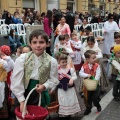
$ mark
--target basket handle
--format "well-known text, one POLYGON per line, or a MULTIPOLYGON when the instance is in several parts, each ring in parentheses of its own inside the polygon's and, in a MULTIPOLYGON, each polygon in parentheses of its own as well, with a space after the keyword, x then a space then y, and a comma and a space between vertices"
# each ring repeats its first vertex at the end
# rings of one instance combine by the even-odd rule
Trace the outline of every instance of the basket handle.
MULTIPOLYGON (((36 87, 32 89, 27 96, 25 101, 22 114, 22 118, 24 118, 26 113, 26 106, 29 98, 31 94, 36 88, 36 87)), ((39 95, 39 101, 38 106, 42 105, 41 104, 41 92, 39 95)))

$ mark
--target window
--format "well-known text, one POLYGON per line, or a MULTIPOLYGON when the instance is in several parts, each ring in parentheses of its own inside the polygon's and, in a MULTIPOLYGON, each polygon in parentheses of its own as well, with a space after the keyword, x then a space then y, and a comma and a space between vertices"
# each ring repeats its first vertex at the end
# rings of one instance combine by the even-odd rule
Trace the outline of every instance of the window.
POLYGON ((77 0, 67 0, 67 7, 71 10, 69 11, 75 12, 76 10, 76 3, 75 5, 76 1, 77 0))
POLYGON ((23 0, 23 8, 35 8, 35 4, 34 0, 23 0))

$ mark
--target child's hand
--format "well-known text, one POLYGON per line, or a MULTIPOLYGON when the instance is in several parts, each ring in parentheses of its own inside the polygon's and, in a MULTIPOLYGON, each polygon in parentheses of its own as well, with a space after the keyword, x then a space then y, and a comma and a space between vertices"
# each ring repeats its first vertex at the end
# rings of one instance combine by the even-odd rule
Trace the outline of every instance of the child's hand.
POLYGON ((40 84, 37 84, 36 86, 36 90, 38 93, 42 93, 45 89, 45 86, 40 84))
POLYGON ((68 84, 70 86, 74 85, 73 84, 73 80, 71 78, 68 84))
POLYGON ((55 93, 55 91, 54 90, 50 90, 49 93, 50 95, 55 93))
POLYGON ((88 77, 91 77, 93 75, 89 74, 88 73, 88 77))

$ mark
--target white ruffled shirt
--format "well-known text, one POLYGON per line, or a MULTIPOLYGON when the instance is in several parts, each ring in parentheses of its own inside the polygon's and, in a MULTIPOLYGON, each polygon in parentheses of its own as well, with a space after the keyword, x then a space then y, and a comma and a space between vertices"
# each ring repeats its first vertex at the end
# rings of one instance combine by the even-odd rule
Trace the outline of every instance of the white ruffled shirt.
MULTIPOLYGON (((17 98, 19 102, 21 102, 25 100, 24 94, 25 90, 23 82, 24 76, 24 66, 26 53, 22 54, 19 58, 16 59, 15 64, 13 71, 13 73, 11 77, 11 89, 13 93, 17 98)), ((52 89, 56 87, 59 83, 58 78, 58 65, 56 60, 52 57, 51 58, 51 64, 50 75, 50 79, 47 80, 43 85, 44 85, 46 89, 52 88, 52 89)), ((41 58, 41 56, 38 57, 34 54, 35 65, 32 72, 30 79, 34 79, 38 80, 39 78, 38 69, 40 65, 39 66, 39 61, 41 58)))

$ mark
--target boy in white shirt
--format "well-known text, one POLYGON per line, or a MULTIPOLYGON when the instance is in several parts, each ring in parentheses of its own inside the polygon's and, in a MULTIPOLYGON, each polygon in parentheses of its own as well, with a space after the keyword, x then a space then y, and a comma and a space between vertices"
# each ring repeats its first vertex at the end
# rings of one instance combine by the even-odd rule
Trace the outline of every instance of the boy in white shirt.
POLYGON ((99 81, 101 73, 100 69, 100 65, 94 61, 96 61, 96 52, 91 50, 87 50, 89 51, 86 51, 84 55, 85 55, 86 61, 83 65, 79 73, 80 76, 84 78, 90 78, 92 76, 94 77, 97 82, 98 80, 98 85, 95 91, 88 91, 85 87, 84 85, 84 94, 86 102, 86 112, 85 110, 84 115, 88 115, 91 111, 92 107, 92 101, 97 108, 98 112, 102 111, 101 110, 101 107, 99 102, 100 98, 99 100, 100 90, 99 81))
POLYGON ((25 102, 25 98, 32 88, 36 87, 36 91, 34 91, 28 101, 28 104, 37 105, 39 100, 39 94, 37 93, 41 93, 42 95, 41 105, 45 108, 48 104, 49 106, 50 100, 49 95, 47 90, 55 87, 59 84, 58 77, 58 65, 56 60, 45 52, 46 47, 48 42, 48 37, 44 31, 37 29, 39 30, 35 30, 31 33, 29 38, 30 46, 32 49, 32 51, 31 52, 22 54, 19 58, 16 59, 15 65, 13 71, 13 73, 11 79, 11 89, 14 94, 17 98, 20 104, 20 109, 21 113, 23 111, 23 107, 25 102))

